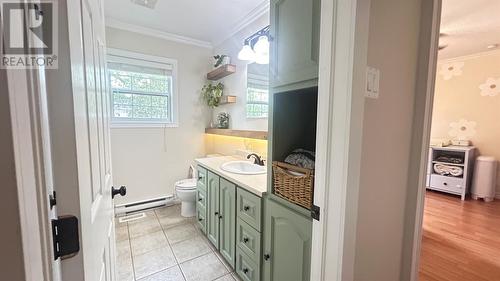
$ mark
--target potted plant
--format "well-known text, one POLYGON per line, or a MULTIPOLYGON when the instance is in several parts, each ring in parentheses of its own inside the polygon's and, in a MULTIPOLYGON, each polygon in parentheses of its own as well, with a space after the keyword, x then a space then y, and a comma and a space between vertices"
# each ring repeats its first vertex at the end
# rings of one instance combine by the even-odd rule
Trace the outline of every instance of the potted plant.
POLYGON ((220 100, 220 99, 223 94, 224 85, 220 82, 216 84, 209 83, 203 86, 201 93, 202 97, 205 102, 211 109, 211 118, 210 127, 214 127, 213 116, 213 109, 218 106, 219 106, 220 100))
POLYGON ((230 62, 230 57, 226 55, 215 55, 214 57, 213 55, 214 61, 214 68, 216 68, 222 65, 229 64, 230 62))
POLYGON ((225 112, 222 112, 218 114, 217 119, 218 124, 217 125, 219 129, 228 129, 229 127, 229 114, 225 112))

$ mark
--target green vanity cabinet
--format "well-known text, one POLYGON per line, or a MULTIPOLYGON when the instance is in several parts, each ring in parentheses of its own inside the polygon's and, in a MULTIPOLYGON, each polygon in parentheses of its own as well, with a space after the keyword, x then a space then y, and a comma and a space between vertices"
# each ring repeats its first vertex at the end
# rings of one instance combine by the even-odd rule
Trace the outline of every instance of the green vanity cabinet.
POLYGON ((219 216, 220 220, 219 237, 219 250, 221 254, 230 265, 234 268, 235 263, 236 237, 236 186, 223 178, 220 178, 219 204, 219 216))
POLYGON ((207 227, 206 233, 209 240, 215 247, 217 249, 219 249, 219 225, 220 221, 219 216, 219 202, 220 180, 219 176, 209 171, 208 170, 207 191, 207 211, 206 215, 207 221, 207 227))
POLYGON ((228 264, 234 268, 236 260, 236 197, 237 189, 236 185, 214 173, 207 170, 206 192, 198 186, 197 195, 197 207, 198 225, 201 231, 206 235, 208 239, 220 253, 224 258, 228 264))
POLYGON ((310 266, 311 252, 312 230, 312 221, 310 217, 307 217, 276 202, 266 197, 265 202, 264 243, 263 254, 264 258, 263 265, 263 281, 306 281, 310 280, 310 266))
POLYGON ((262 219, 262 198, 255 195, 242 188, 237 188, 237 202, 236 209, 237 213, 236 234, 236 266, 235 271, 242 280, 247 281, 257 281, 261 280, 260 275, 262 237, 261 232, 262 227, 261 223, 262 219))
POLYGON ((321 0, 271 0, 270 13, 270 34, 271 38, 270 43, 270 85, 273 89, 281 87, 285 90, 290 90, 311 87, 317 85, 318 72, 319 68, 319 41, 321 5, 321 0))

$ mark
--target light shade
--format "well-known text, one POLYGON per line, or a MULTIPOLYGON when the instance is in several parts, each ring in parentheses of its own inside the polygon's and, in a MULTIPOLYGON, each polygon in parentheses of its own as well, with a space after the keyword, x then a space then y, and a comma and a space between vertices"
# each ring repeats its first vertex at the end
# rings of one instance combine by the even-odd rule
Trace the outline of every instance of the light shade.
POLYGON ((254 50, 256 54, 269 54, 269 44, 268 37, 266 36, 260 36, 258 40, 254 46, 254 50))
POLYGON ((251 61, 255 61, 256 57, 256 55, 255 53, 249 45, 244 45, 243 47, 238 54, 238 59, 240 60, 251 61))
POLYGON ((269 62, 269 41, 267 36, 260 36, 257 42, 254 46, 254 49, 256 56, 255 62, 259 64, 268 64, 269 62))

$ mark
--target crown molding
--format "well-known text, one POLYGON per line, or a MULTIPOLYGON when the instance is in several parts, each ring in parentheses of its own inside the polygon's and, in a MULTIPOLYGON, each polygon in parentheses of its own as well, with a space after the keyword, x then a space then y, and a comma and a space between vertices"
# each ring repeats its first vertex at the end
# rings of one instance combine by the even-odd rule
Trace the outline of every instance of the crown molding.
POLYGON ((252 10, 237 23, 226 36, 219 38, 219 40, 215 40, 213 43, 214 48, 215 47, 220 45, 224 42, 252 23, 260 17, 269 12, 270 8, 270 0, 265 0, 260 3, 257 7, 252 10))
POLYGON ((472 54, 466 55, 450 58, 438 60, 438 64, 451 63, 451 62, 464 61, 468 60, 475 59, 486 56, 494 55, 500 52, 500 49, 493 49, 495 50, 490 50, 472 54))
POLYGON ((213 45, 209 42, 196 39, 167 32, 156 29, 146 27, 128 23, 123 22, 119 20, 112 18, 106 18, 105 23, 107 27, 124 30, 141 34, 159 38, 180 43, 192 45, 200 47, 212 49, 213 45))

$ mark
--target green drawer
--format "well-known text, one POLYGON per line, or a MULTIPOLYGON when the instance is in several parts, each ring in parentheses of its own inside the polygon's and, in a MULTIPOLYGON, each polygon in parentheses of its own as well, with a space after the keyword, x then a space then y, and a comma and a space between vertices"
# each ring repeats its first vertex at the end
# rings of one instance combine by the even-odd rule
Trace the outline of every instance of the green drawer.
POLYGON ((196 207, 198 209, 203 209, 206 213, 206 193, 204 190, 200 189, 198 189, 196 195, 197 204, 196 207))
POLYGON ((237 193, 237 214, 239 218, 240 218, 258 231, 262 230, 261 229, 261 198, 241 188, 238 188, 237 193))
POLYGON ((239 277, 244 281, 260 281, 260 272, 259 265, 256 263, 248 256, 237 246, 236 253, 236 266, 235 270, 239 277))
POLYGON ((236 242, 238 247, 253 260, 256 264, 260 264, 261 244, 261 236, 260 232, 259 232, 242 220, 238 218, 237 223, 237 231, 236 242))
POLYGON ((198 189, 204 190, 206 193, 206 187, 208 175, 207 170, 201 166, 198 165, 197 168, 197 175, 198 173, 197 181, 197 185, 198 189))
POLYGON ((197 213, 196 217, 197 219, 196 223, 200 230, 205 234, 206 234, 206 223, 207 225, 206 216, 206 211, 203 209, 201 209, 197 208, 196 214, 197 213))

